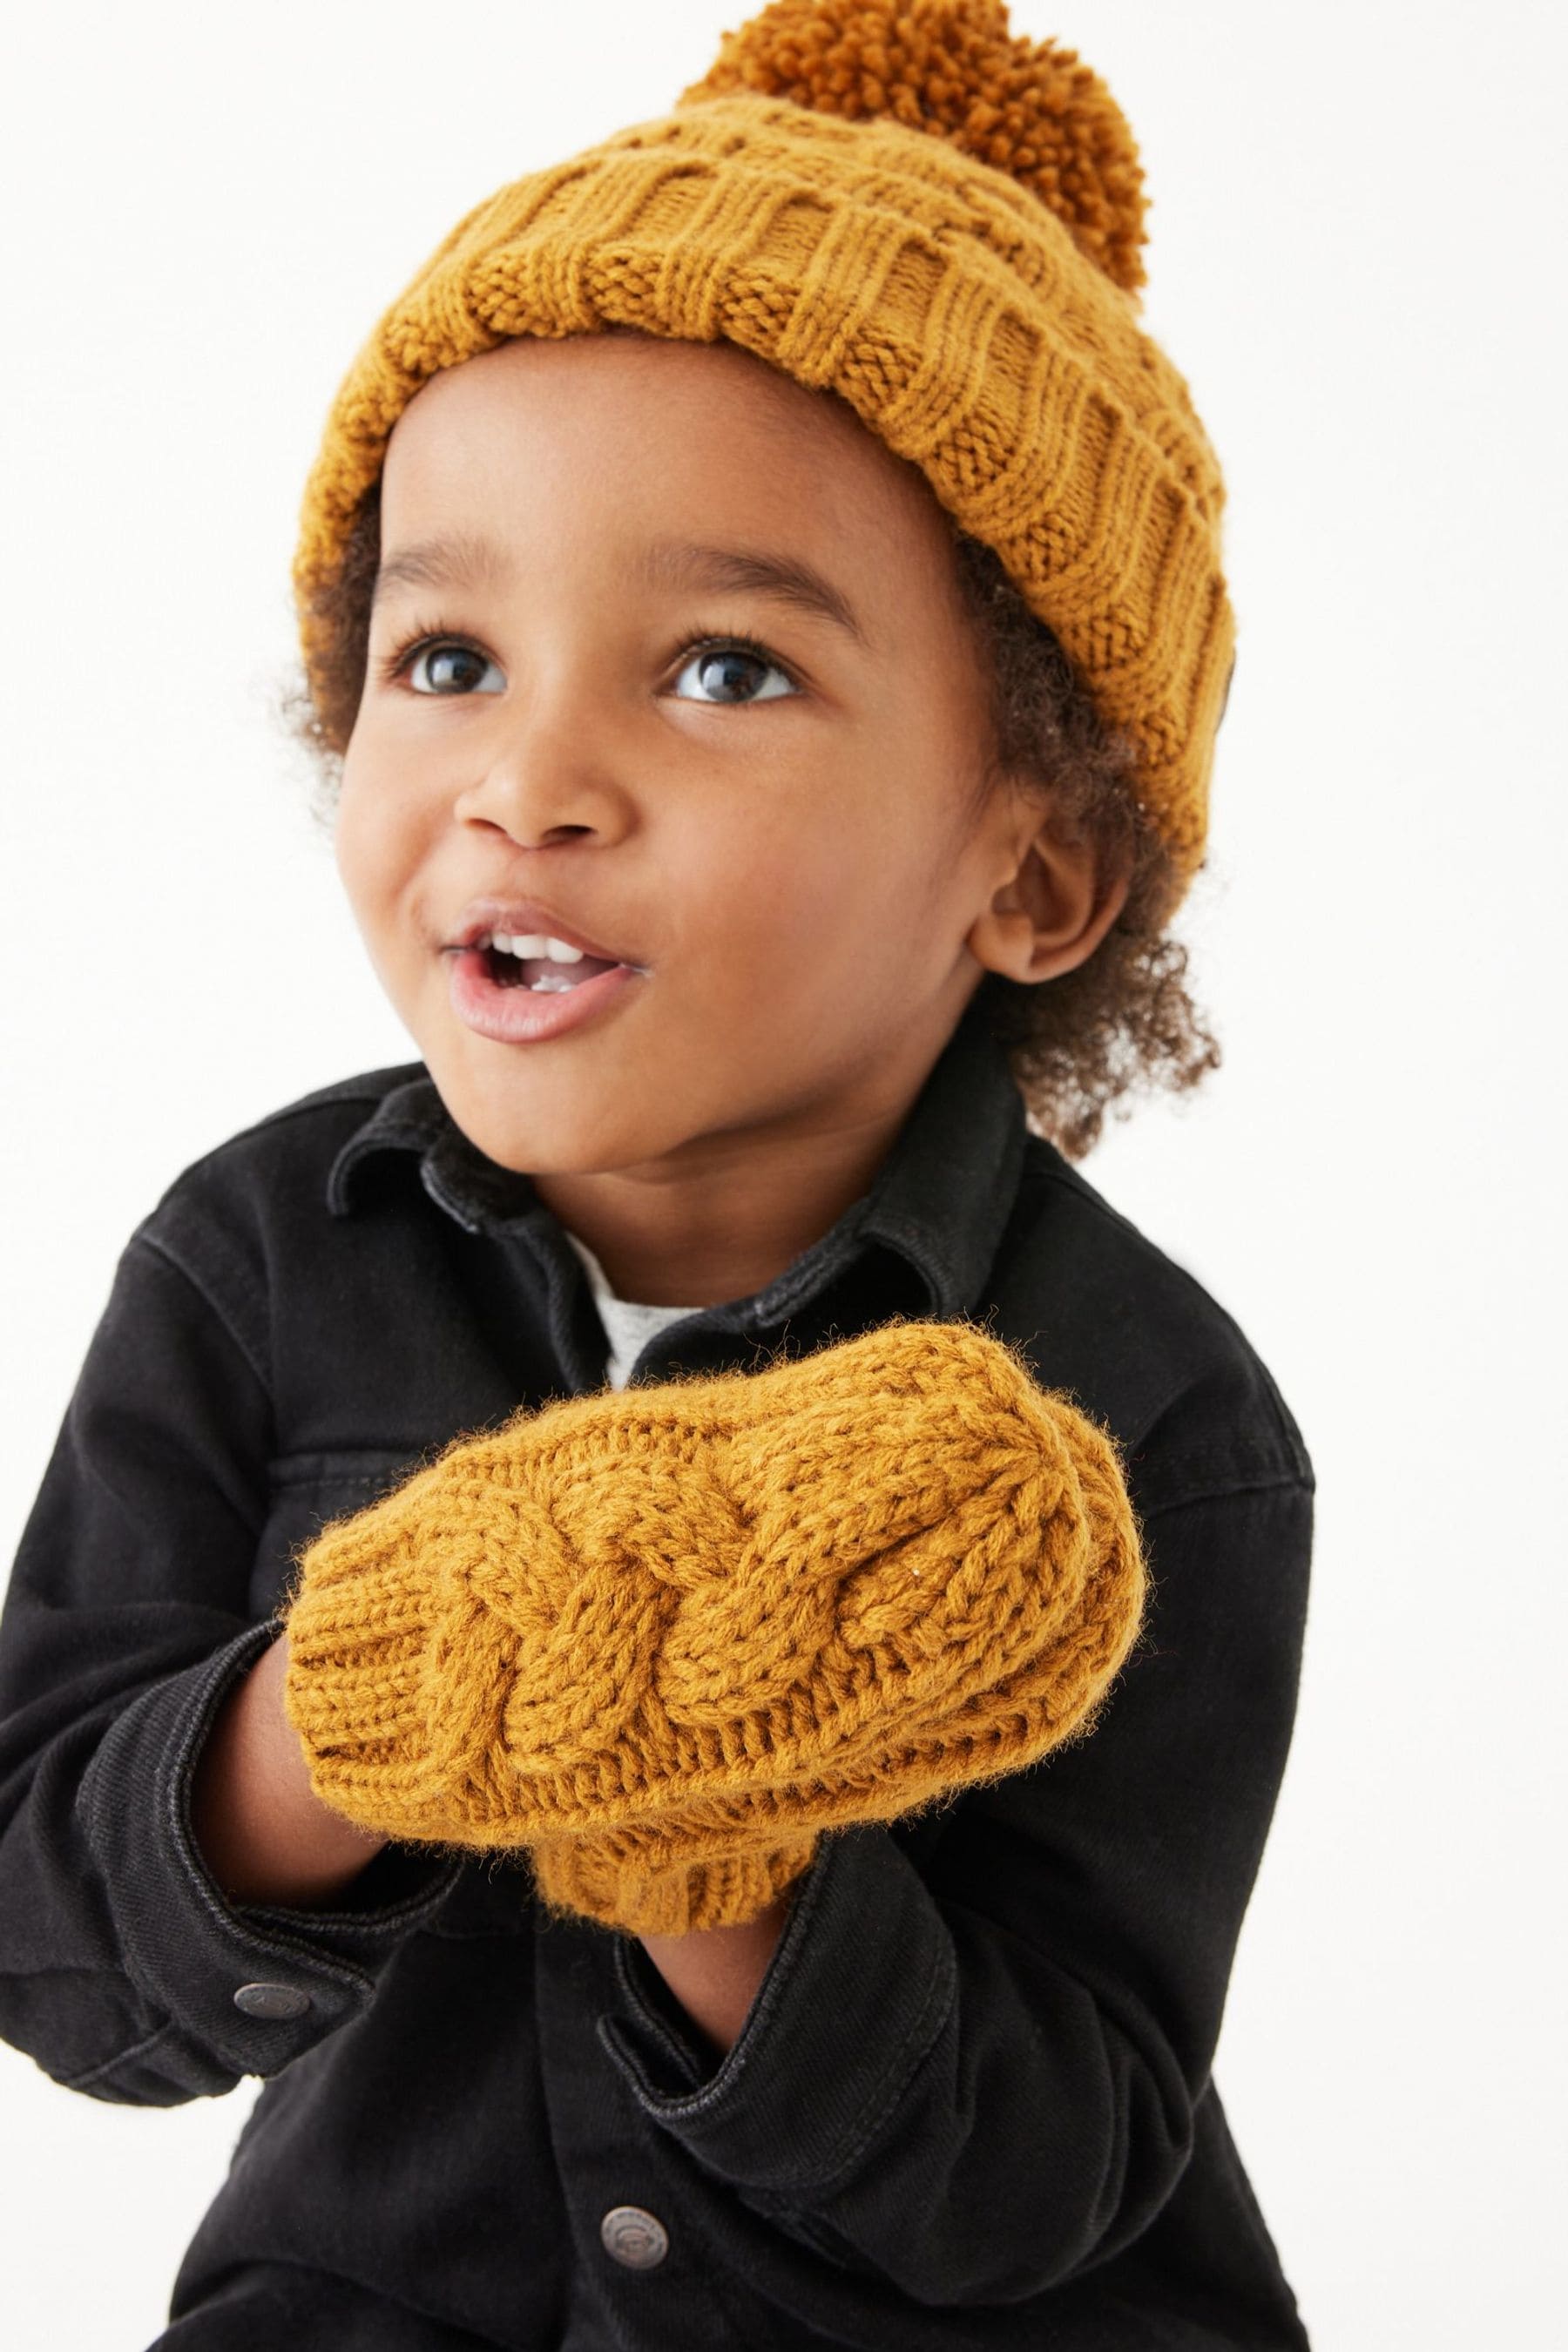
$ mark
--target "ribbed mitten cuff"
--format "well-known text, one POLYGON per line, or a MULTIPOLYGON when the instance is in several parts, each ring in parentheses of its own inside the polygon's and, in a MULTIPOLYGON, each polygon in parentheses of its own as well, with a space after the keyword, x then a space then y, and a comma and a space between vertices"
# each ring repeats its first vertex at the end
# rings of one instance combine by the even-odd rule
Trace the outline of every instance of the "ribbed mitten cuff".
POLYGON ((832 1823, 905 1816, 961 1785, 1006 1776, 1087 1728, 1135 1637, 1146 1591, 1138 1532, 1112 1440, 1064 1398, 1038 1388, 1021 1359, 972 1325, 900 1321, 757 1374, 691 1378, 555 1402, 447 1451, 369 1509, 330 1524, 300 1556, 284 1701, 321 1798, 350 1819, 385 1836, 486 1848, 529 1846, 544 1899, 641 1932, 754 1916, 808 1863, 816 1833, 832 1823))
POLYGON ((814 1829, 775 1845, 736 1843, 717 1843, 705 1859, 700 1836, 646 1842, 626 1836, 549 1838, 533 1844, 529 1853, 537 1892, 547 1907, 639 1935, 676 1935, 720 1925, 742 1924, 759 1916, 811 1864, 821 1833, 814 1829))

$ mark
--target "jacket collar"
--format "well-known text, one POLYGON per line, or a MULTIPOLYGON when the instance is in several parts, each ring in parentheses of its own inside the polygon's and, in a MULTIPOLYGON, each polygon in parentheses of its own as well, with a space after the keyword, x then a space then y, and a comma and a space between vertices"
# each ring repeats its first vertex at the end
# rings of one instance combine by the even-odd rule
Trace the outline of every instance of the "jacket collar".
MULTIPOLYGON (((870 1244, 882 1244, 901 1256, 921 1278, 933 1317, 950 1320, 970 1314, 979 1299, 1015 1201, 1027 1139, 1025 1107, 1005 1051, 971 1004, 938 1057, 868 1192, 846 1210, 833 1227, 760 1292, 707 1313, 742 1330, 779 1323, 796 1313, 870 1244)), ((392 1087, 337 1152, 328 1176, 325 1202, 335 1216, 355 1213, 358 1169, 373 1155, 400 1151, 416 1154, 422 1186, 434 1202, 469 1234, 528 1243, 548 1265, 581 1267, 561 1225, 527 1175, 502 1168, 478 1150, 452 1118, 423 1063, 415 1076, 392 1087)))

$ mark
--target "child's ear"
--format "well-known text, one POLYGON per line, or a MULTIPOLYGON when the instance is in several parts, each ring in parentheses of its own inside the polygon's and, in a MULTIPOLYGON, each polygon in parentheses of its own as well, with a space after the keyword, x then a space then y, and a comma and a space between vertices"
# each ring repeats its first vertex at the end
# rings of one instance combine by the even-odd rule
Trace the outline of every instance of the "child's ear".
POLYGON ((973 922, 966 942, 980 964, 1010 979, 1031 983, 1061 975, 1086 961, 1120 913, 1129 893, 1130 872, 1105 872, 1105 848, 1091 838, 1079 840, 1061 837, 1047 821, 1014 846, 1016 861, 1012 875, 995 890, 989 908, 973 922))

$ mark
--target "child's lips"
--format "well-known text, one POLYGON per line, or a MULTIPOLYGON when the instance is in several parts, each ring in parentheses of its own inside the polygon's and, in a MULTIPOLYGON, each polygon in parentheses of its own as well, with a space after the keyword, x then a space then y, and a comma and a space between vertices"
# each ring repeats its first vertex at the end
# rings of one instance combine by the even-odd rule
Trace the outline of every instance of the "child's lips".
POLYGON ((609 970, 560 991, 537 992, 523 985, 502 985, 492 978, 486 950, 470 946, 454 950, 449 975, 449 1002, 457 1017, 477 1034, 500 1043, 535 1042, 579 1026, 624 998, 627 991, 644 982, 647 973, 626 963, 616 963, 609 970))
POLYGON ((639 971, 647 968, 639 958, 594 940, 565 920, 559 913, 539 901, 483 897, 468 902, 451 944, 456 952, 468 950, 497 935, 532 935, 556 938, 595 960, 609 963, 623 962, 639 971))

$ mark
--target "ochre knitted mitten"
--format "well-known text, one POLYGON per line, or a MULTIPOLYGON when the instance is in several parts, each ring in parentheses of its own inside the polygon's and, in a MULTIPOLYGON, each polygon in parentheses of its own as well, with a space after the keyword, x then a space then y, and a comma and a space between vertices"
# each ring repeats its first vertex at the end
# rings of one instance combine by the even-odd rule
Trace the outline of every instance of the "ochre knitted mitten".
POLYGON ((969 1324, 904 1320, 755 1373, 692 1377, 552 1402, 478 1437, 464 1436, 370 1508, 328 1524, 300 1553, 286 1611, 290 1652, 284 1699, 319 1797, 351 1821, 390 1838, 486 1848, 526 1846, 545 1904, 637 1934, 672 1933, 753 1918, 807 1866, 824 1827, 908 1815, 960 1787, 1015 1773, 1091 1723, 1138 1631, 1146 1591, 1139 1534, 1112 1439, 1061 1395, 1042 1390, 1010 1349, 969 1324))

